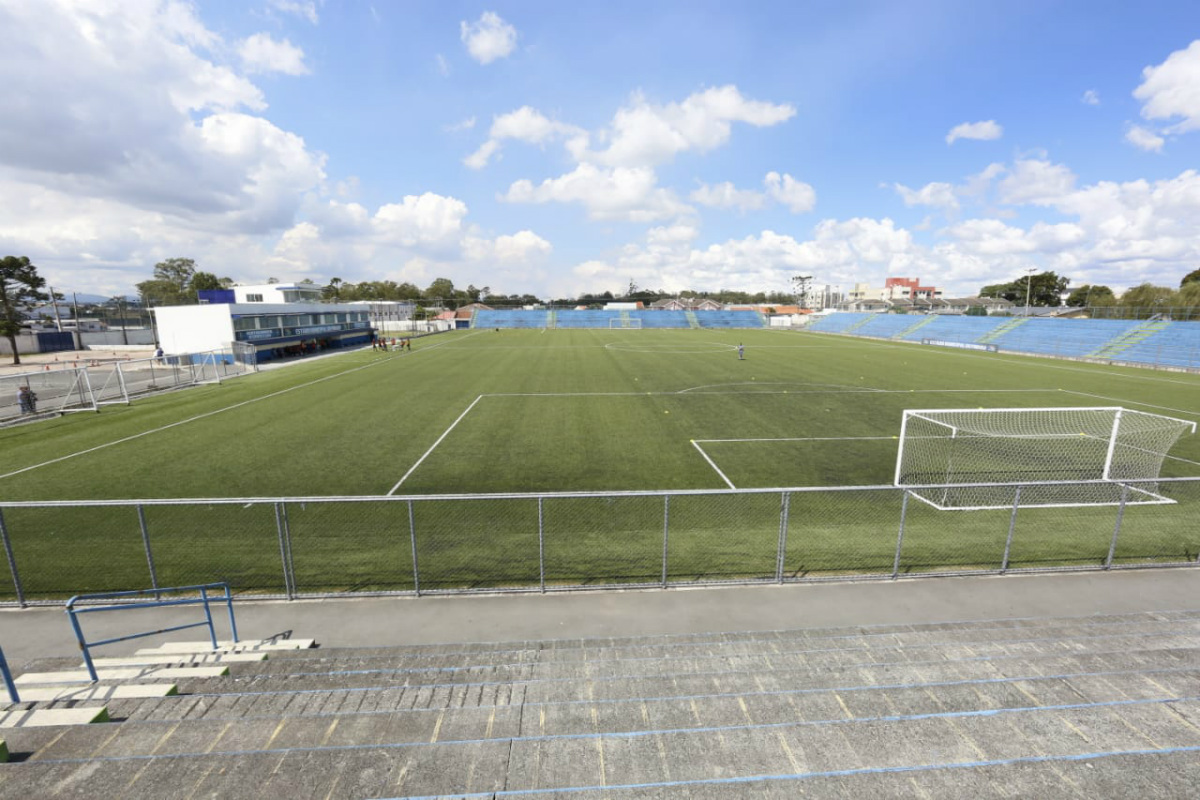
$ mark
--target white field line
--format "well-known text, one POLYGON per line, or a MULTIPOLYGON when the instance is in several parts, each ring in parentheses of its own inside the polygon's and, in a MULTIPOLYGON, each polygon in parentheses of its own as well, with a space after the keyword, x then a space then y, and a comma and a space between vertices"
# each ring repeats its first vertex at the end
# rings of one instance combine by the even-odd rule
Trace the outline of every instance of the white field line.
POLYGON ((691 444, 699 451, 702 456, 731 489, 735 489, 737 488, 721 470, 694 439, 691 444))
MULTIPOLYGON (((304 383, 198 415, 93 447, 0 475, 1 480, 43 467, 48 466, 114 446, 197 421, 310 386, 385 363, 390 363, 392 359, 374 360, 368 363, 304 383)), ((424 352, 448 343, 444 342, 421 348, 417 352, 424 352)))
POLYGON ((412 466, 387 493, 388 496, 393 495, 404 482, 438 446, 446 437, 485 395, 482 394, 477 397, 441 435, 430 447, 412 466))
POLYGON ((862 437, 807 437, 785 438, 745 438, 713 439, 693 440, 693 442, 710 443, 738 443, 761 442, 794 442, 817 441, 848 441, 871 440, 897 440, 898 436, 866 436, 862 437))
POLYGON ((1195 417, 1200 415, 1196 410, 1186 410, 1170 407, 1146 403, 1132 400, 1105 396, 1072 390, 1061 390, 1067 393, 1126 404, 1152 408, 1183 414, 1195 417))
POLYGON ((488 397, 636 397, 690 394, 697 395, 710 395, 739 394, 748 396, 786 394, 862 394, 866 393, 905 394, 925 393, 934 394, 1027 393, 1048 392, 1059 393, 1060 389, 948 389, 888 390, 867 387, 861 388, 796 391, 777 390, 748 392, 735 390, 729 391, 708 391, 698 392, 692 390, 707 387, 692 387, 688 389, 644 392, 500 392, 487 394, 488 397))

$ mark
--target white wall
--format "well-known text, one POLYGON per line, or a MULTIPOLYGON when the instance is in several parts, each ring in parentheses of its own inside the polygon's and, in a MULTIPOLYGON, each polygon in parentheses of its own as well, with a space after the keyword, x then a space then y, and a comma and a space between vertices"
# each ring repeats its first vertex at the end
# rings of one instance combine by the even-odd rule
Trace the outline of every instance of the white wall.
POLYGON ((204 351, 228 347, 234 338, 230 307, 224 304, 210 305, 157 307, 153 309, 157 324, 160 344, 166 354, 175 354, 204 351))

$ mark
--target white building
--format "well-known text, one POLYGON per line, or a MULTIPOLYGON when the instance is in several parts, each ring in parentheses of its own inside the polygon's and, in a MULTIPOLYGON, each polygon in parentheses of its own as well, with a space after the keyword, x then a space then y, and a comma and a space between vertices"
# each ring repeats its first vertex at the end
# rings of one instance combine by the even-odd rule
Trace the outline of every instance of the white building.
POLYGON ((235 303, 243 304, 258 303, 278 304, 283 303, 319 303, 322 298, 323 287, 309 283, 275 283, 270 284, 234 286, 235 303))
MULTIPOLYGON (((372 333, 367 310, 344 305, 301 303, 261 303, 256 301, 247 303, 157 307, 153 309, 160 345, 166 354, 194 353, 233 347, 234 343, 255 348, 259 362, 290 355, 298 355, 328 348, 337 348, 369 343, 372 333)), ((281 286, 287 291, 288 285, 272 283, 272 287, 281 286)))

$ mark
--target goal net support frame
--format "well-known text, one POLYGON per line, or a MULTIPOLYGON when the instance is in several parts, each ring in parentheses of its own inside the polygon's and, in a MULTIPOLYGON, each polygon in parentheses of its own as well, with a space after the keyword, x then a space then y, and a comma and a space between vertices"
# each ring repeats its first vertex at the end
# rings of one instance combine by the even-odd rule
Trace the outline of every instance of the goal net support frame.
POLYGON ((637 318, 609 318, 609 329, 633 329, 640 330, 643 328, 641 319, 637 318))
POLYGON ((1175 502, 1159 493, 1157 481, 1169 450, 1182 435, 1196 432, 1196 422, 1117 407, 966 409, 904 410, 893 485, 908 489, 911 495, 938 510, 977 510, 1011 508, 1019 495, 1020 506, 1069 507, 1128 504, 1166 504, 1175 502))
POLYGON ((0 425, 16 423, 24 419, 38 419, 78 411, 99 411, 98 406, 89 378, 87 367, 63 367, 58 369, 5 375, 0 375, 0 425), (32 394, 32 399, 21 399, 21 388, 27 388, 32 394))

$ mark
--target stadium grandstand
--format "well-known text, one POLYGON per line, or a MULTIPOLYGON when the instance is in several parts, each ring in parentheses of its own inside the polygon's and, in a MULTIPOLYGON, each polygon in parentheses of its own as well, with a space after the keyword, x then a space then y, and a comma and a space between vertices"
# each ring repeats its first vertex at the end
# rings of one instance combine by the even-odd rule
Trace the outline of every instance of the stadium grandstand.
POLYGON ((949 342, 962 344, 993 345, 999 350, 1080 359, 1093 359, 1116 363, 1145 364, 1171 368, 1200 369, 1200 323, 1156 319, 1136 321, 1025 317, 885 314, 869 312, 842 312, 820 316, 806 330, 818 333, 831 333, 915 342, 949 342))

